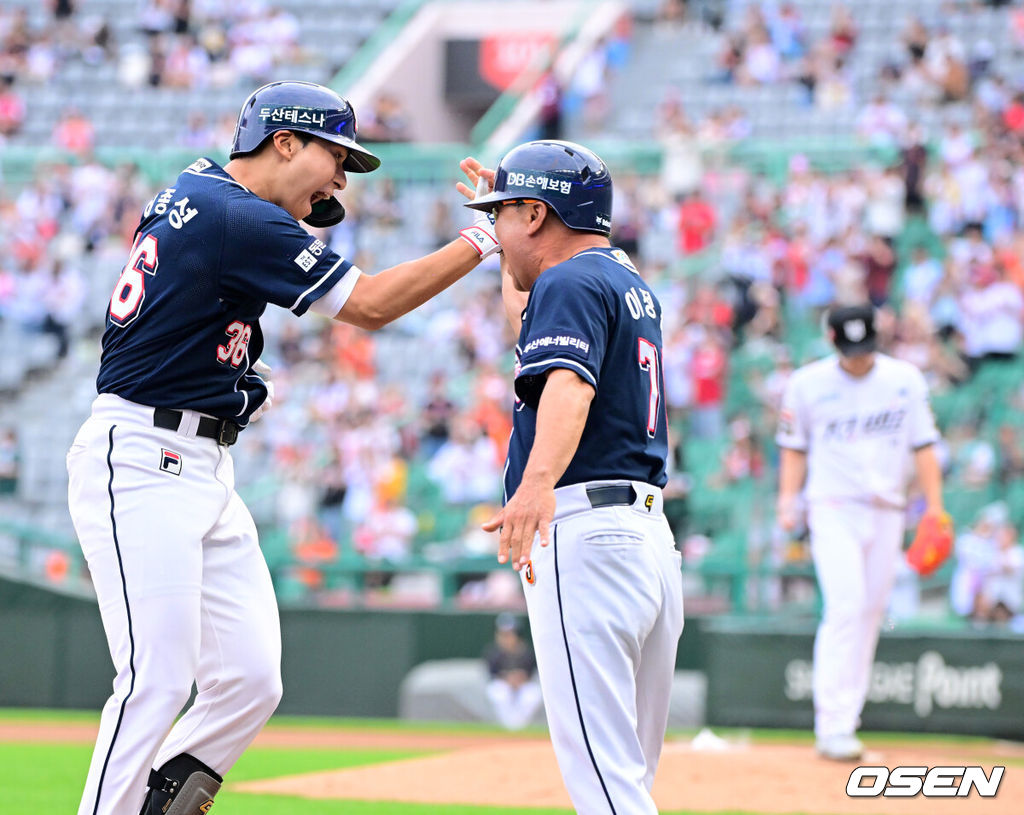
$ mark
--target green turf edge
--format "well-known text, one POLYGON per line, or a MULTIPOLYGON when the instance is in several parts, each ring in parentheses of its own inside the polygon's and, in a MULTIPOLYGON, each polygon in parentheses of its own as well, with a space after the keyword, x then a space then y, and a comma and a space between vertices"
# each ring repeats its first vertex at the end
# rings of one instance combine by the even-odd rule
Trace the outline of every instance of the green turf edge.
MULTIPOLYGON (((281 796, 273 800, 248 797, 239 803, 245 805, 240 808, 228 800, 217 800, 218 815, 573 815, 572 809, 490 807, 423 804, 414 804, 397 802, 357 801, 323 801, 281 796)), ((746 809, 745 810, 717 811, 712 815, 763 815, 746 809)), ((708 815, 707 813, 688 810, 663 811, 661 815, 708 815)), ((828 813, 794 813, 787 815, 831 815, 828 813)))
MULTIPOLYGON (((486 723, 468 722, 424 721, 344 717, 276 715, 267 724, 266 729, 313 730, 351 730, 375 732, 405 732, 444 735, 472 734, 501 736, 508 739, 547 737, 547 732, 543 726, 515 732, 510 732, 486 723)), ((923 732, 883 731, 866 731, 859 734, 864 741, 876 744, 926 742, 965 745, 987 745, 1000 740, 984 736, 923 732)), ((21 708, 0 708, 0 722, 41 722, 98 723, 100 714, 94 711, 21 708)), ((749 739, 764 743, 813 743, 813 734, 807 730, 723 727, 712 727, 713 732, 727 740, 740 741, 749 739)), ((670 729, 666 737, 670 741, 686 740, 695 736, 696 729, 670 729)))

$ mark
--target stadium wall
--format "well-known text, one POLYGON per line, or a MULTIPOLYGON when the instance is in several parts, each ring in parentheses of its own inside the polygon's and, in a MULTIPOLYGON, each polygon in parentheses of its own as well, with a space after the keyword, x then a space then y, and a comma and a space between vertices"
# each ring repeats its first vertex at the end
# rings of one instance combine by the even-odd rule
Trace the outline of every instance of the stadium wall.
MULTIPOLYGON (((399 685, 416 665, 429 660, 478 657, 493 636, 494 612, 456 612, 282 608, 284 697, 278 711, 285 714, 390 717, 398 715, 399 685)), ((110 694, 113 672, 97 606, 94 599, 69 595, 0 577, 0 706, 99 709, 110 694)), ((680 669, 697 670, 704 659, 700 646, 702 620, 687 619, 687 629, 677 663, 680 669)))
MULTIPOLYGON (((961 733, 1024 740, 1024 635, 991 630, 935 631, 883 631, 876 654, 869 697, 862 719, 863 729, 961 733)), ((815 627, 814 623, 720 618, 706 621, 703 634, 708 693, 706 715, 708 724, 726 726, 808 728, 812 727, 811 686, 812 651, 815 627)))
MULTIPOLYGON (((494 613, 422 611, 282 608, 284 696, 278 712, 287 714, 397 717, 400 683, 415 666, 430 660, 477 658, 493 635, 494 613)), ((864 729, 962 733, 1024 739, 1024 637, 1018 634, 974 631, 900 631, 883 633, 876 658, 872 688, 863 719, 864 729)), ((703 671, 707 677, 707 722, 712 725, 810 728, 812 720, 810 685, 814 622, 704 616, 688 617, 676 668, 703 671)), ((110 693, 112 670, 96 602, 0 577, 0 706, 99 709, 110 693)))

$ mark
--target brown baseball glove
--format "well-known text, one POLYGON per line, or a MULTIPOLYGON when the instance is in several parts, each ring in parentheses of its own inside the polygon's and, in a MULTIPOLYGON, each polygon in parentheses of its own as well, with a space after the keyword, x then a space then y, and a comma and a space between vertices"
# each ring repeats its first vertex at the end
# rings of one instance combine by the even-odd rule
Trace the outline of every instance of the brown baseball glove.
POLYGON ((927 514, 921 519, 912 542, 906 553, 907 559, 912 568, 922 576, 928 576, 938 569, 948 558, 952 552, 953 538, 953 528, 952 521, 948 513, 943 512, 938 514, 927 514))

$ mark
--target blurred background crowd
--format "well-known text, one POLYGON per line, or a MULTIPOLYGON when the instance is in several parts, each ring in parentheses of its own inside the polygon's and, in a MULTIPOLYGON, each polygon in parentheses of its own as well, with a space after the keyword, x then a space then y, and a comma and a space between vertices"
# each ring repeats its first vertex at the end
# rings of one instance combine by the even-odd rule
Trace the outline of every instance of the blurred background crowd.
MULTIPOLYGON (((684 558, 689 605, 696 609, 802 608, 815 601, 804 539, 782 534, 771 517, 778 455, 772 441, 781 393, 793 368, 828 352, 820 318, 831 305, 869 300, 878 308, 882 349, 924 371, 941 431, 948 506, 960 531, 956 561, 927 586, 902 572, 891 612, 898 617, 931 611, 980 624, 1020 621, 1024 585, 1024 368, 1024 6, 1008 2, 819 3, 662 0, 629 4, 620 22, 566 80, 537 89, 555 98, 536 132, 594 143, 627 127, 657 160, 614 155, 613 242, 629 252, 664 304, 666 394, 673 450, 666 508, 684 558), (624 109, 622 85, 652 43, 674 47, 698 37, 710 58, 658 83, 644 117, 624 109)), ((45 11, 27 4, 0 8, 0 151, 37 150, 35 160, 3 180, 0 189, 0 384, 0 514, 67 536, 61 431, 48 434, 56 453, 38 453, 46 437, 21 438, 19 417, 66 403, 70 433, 90 400, 105 306, 145 202, 174 176, 150 179, 138 163, 99 155, 141 131, 111 128, 110 97, 160 101, 160 93, 188 92, 215 101, 159 118, 166 145, 222 158, 230 141, 237 106, 253 86, 283 75, 329 81, 346 55, 314 47, 300 5, 214 0, 146 0, 142 3, 51 1, 45 11), (99 76, 90 92, 52 103, 46 89, 99 76)), ((278 397, 269 416, 246 431, 233 451, 240 488, 252 509, 282 598, 299 602, 518 607, 518 577, 493 562, 494 540, 478 528, 501 501, 501 473, 510 425, 512 336, 502 316, 497 269, 490 265, 396 325, 376 334, 270 309, 263 322, 278 397)), ((348 218, 321 237, 369 273, 444 244, 465 223, 452 163, 427 178, 354 177, 344 195, 348 218)), ((360 117, 361 141, 414 142, 415 123, 397 100, 386 95, 360 117)), ((72 550, 55 543, 35 549, 31 566, 58 581, 77 568, 72 550)), ((354 50, 393 3, 350 3, 367 18, 350 45, 354 50)))

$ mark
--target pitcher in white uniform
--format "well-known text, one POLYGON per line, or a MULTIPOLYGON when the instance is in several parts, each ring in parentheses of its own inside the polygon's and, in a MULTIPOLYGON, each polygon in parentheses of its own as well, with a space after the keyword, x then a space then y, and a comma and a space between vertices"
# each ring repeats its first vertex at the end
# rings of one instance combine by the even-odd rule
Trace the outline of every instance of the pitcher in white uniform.
POLYGON ((912 364, 875 352, 874 312, 870 304, 833 308, 828 317, 829 336, 839 353, 801 367, 790 379, 784 397, 776 441, 781 449, 778 519, 783 529, 793 529, 799 521, 797 503, 802 489, 807 506, 812 556, 823 599, 823 613, 814 644, 813 688, 816 749, 823 757, 844 760, 859 759, 864 749, 856 734, 868 689, 878 636, 902 546, 908 486, 914 473, 926 500, 926 514, 943 512, 941 470, 934 450, 939 435, 928 403, 927 385, 921 372, 912 364))

